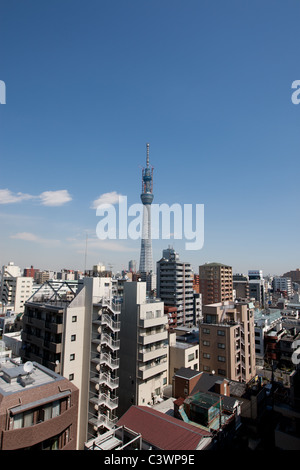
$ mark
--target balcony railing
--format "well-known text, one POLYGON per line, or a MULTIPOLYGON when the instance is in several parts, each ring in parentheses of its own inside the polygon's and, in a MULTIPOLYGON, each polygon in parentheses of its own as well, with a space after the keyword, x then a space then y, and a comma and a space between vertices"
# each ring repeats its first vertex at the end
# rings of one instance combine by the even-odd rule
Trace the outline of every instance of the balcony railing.
POLYGON ((101 319, 101 323, 104 327, 105 324, 107 326, 114 332, 120 331, 120 327, 121 325, 119 321, 114 321, 110 316, 106 314, 102 314, 101 319))
POLYGON ((90 402, 98 406, 99 406, 103 405, 107 407, 111 410, 117 408, 118 406, 118 397, 113 398, 103 393, 98 396, 96 396, 90 399, 90 402))

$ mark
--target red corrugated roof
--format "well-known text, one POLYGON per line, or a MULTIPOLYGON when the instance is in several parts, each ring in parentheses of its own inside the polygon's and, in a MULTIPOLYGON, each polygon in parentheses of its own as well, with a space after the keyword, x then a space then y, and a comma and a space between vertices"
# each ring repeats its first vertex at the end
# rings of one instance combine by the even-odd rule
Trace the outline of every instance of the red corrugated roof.
POLYGON ((210 436, 209 432, 195 427, 178 419, 153 409, 149 407, 133 405, 118 421, 119 426, 123 425, 136 432, 140 433, 145 441, 158 448, 164 450, 195 450, 204 436, 210 436))

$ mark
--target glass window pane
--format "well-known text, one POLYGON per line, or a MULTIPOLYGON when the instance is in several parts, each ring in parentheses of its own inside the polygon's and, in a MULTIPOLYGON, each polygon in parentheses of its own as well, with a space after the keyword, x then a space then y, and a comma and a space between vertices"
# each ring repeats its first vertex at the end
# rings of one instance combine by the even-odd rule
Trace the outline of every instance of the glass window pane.
POLYGON ((16 429, 22 428, 23 418, 23 414, 21 413, 14 415, 14 423, 13 428, 16 429))
POLYGON ((49 420, 47 419, 51 419, 52 405, 53 404, 49 404, 44 407, 44 421, 49 420))
POLYGON ((28 427, 33 425, 33 412, 31 411, 29 411, 24 413, 24 427, 28 427))
POLYGON ((52 412, 52 416, 53 418, 57 416, 59 416, 60 412, 60 402, 58 401, 54 401, 56 402, 53 402, 52 412))

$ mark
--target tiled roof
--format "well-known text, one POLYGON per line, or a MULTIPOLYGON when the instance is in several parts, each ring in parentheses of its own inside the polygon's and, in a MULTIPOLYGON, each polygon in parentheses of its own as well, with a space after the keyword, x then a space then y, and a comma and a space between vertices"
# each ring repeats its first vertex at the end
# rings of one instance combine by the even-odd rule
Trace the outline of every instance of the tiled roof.
POLYGON ((143 406, 136 406, 132 405, 129 409, 118 421, 118 426, 124 425, 130 429, 141 434, 143 439, 153 446, 163 450, 195 450, 203 437, 210 436, 210 433, 171 416, 165 414, 157 411, 149 407, 143 406))

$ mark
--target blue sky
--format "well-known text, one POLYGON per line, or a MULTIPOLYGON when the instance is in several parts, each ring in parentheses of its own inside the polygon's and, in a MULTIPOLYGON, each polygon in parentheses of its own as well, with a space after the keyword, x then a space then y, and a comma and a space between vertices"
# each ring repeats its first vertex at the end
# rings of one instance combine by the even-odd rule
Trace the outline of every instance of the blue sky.
POLYGON ((146 142, 150 142, 150 159, 154 169, 154 194, 156 203, 205 204, 205 246, 200 251, 186 251, 181 240, 154 240, 153 247, 155 261, 161 257, 162 249, 172 244, 183 260, 190 261, 195 269, 204 262, 217 261, 232 265, 234 272, 245 272, 249 269, 263 269, 264 273, 278 274, 299 267, 299 189, 300 107, 291 103, 292 81, 300 79, 299 44, 300 3, 295 0, 244 0, 88 0, 12 0, 2 0, 0 8, 0 79, 6 83, 6 105, 0 105, 0 266, 11 261, 23 267, 32 265, 42 269, 83 269, 85 264, 85 240, 88 232, 87 267, 100 262, 113 265, 114 270, 126 268, 130 259, 139 260, 140 242, 131 240, 101 241, 96 238, 96 227, 99 219, 91 205, 104 193, 126 194, 129 204, 140 203, 141 167, 145 164, 146 142))

